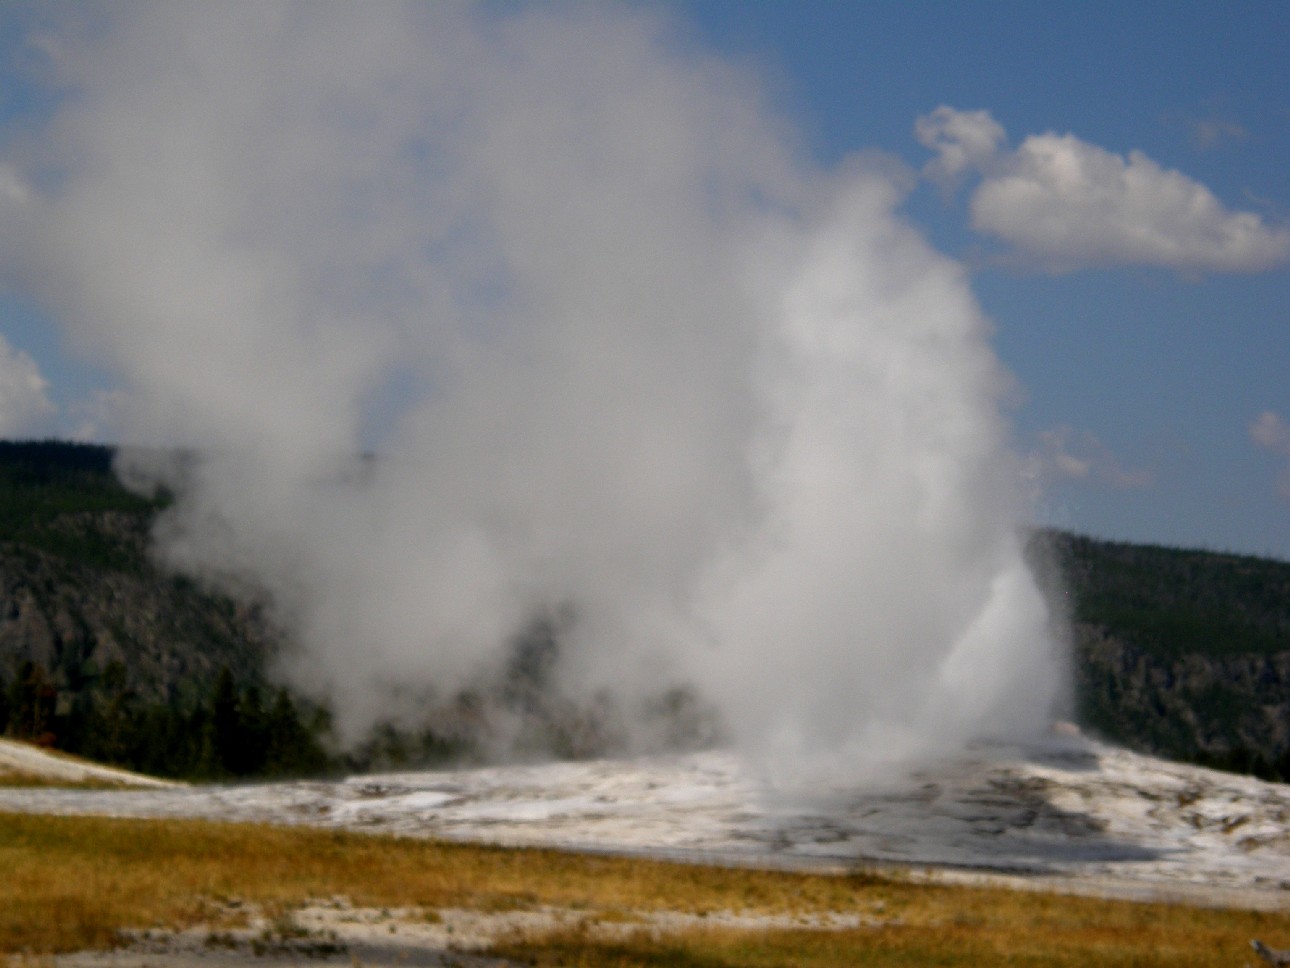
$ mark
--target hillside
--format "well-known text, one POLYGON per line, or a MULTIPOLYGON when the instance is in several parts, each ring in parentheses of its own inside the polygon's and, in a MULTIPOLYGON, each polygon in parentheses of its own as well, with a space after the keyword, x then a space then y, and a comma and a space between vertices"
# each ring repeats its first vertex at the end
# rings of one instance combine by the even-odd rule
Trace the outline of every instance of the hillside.
MULTIPOLYGON (((547 748, 566 756, 590 755, 612 745, 612 724, 594 722, 562 700, 551 678, 557 643, 550 628, 536 628, 515 645, 514 660, 488 706, 488 695, 453 696, 451 709, 435 711, 434 727, 411 733, 382 725, 360 749, 330 753, 326 712, 272 683, 268 674, 275 653, 286 645, 260 608, 205 592, 190 581, 160 572, 147 553, 149 526, 166 499, 147 500, 125 490, 111 473, 111 448, 55 442, 0 443, 0 731, 158 775, 189 778, 316 773, 323 770, 412 765, 480 749, 490 707, 523 724, 522 735, 541 735, 547 748)), ((1077 719, 1090 731, 1139 751, 1276 778, 1290 778, 1290 563, 1240 556, 1112 543, 1054 531, 1037 532, 1032 545, 1038 567, 1061 574, 1073 628, 1077 719)), ((691 747, 711 732, 690 696, 664 696, 669 728, 691 747)))
MULTIPOLYGON (((271 622, 264 604, 237 602, 159 569, 148 553, 149 528, 167 499, 147 500, 126 490, 112 473, 112 448, 44 441, 0 443, 0 732, 155 775, 188 779, 300 775, 409 767, 450 760, 532 756, 539 753, 576 758, 606 751, 618 741, 613 709, 580 709, 562 695, 555 669, 559 646, 549 622, 537 621, 513 642, 510 660, 494 678, 425 708, 424 722, 414 728, 379 722, 363 740, 339 749, 332 735, 327 710, 273 681, 268 671, 289 641, 271 622)), ((707 735, 702 712, 686 693, 674 690, 659 697, 658 734, 673 745, 694 746, 707 735)))
POLYGON ((268 684, 266 666, 278 642, 260 610, 203 592, 189 580, 161 573, 147 553, 148 527, 165 500, 149 501, 127 491, 112 476, 110 448, 54 442, 0 443, 0 731, 109 762, 168 776, 214 777, 254 773, 283 773, 319 769, 325 758, 293 696, 268 684))
POLYGON ((1078 719, 1086 729, 1142 752, 1290 781, 1290 563, 1248 556, 1108 542, 1052 531, 1036 535, 1036 542, 1064 579, 1073 627, 1073 665, 1078 719))

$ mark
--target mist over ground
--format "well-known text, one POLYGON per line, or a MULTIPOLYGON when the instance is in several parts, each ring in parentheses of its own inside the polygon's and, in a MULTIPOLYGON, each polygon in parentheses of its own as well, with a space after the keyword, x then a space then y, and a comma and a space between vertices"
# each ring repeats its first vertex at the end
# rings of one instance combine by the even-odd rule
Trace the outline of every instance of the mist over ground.
POLYGON ((864 154, 829 172, 809 161, 749 70, 709 56, 661 13, 622 7, 135 3, 39 6, 29 14, 50 109, 7 158, 0 212, 13 231, 0 248, 4 281, 40 298, 73 346, 120 376, 121 474, 137 487, 169 486, 177 499, 156 530, 157 555, 183 573, 267 599, 299 645, 280 671, 296 685, 331 700, 345 736, 496 673, 536 622, 558 639, 560 689, 573 699, 613 703, 625 720, 671 686, 686 685, 715 706, 733 741, 774 773, 842 760, 855 770, 952 747, 975 735, 1042 729, 1063 691, 1061 637, 1021 553, 1027 500, 1002 407, 1012 391, 962 267, 938 253, 898 212, 916 176, 893 158, 864 154))

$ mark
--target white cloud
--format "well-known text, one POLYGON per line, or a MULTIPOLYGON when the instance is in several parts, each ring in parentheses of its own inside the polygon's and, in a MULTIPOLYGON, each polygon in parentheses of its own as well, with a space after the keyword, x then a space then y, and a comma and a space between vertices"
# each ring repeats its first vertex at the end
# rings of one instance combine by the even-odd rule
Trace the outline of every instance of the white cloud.
POLYGON ((1057 270, 1094 265, 1148 265, 1180 270, 1226 272, 1261 271, 1290 257, 1290 231, 1269 229, 1255 213, 1228 211, 1206 187, 1176 171, 1164 169, 1141 152, 1133 151, 1127 159, 1070 136, 1044 135, 1028 137, 1011 159, 1004 173, 985 179, 970 201, 974 228, 1001 237, 1039 262, 1057 270))
MULTIPOLYGON (((1249 427, 1250 438, 1261 448, 1280 457, 1290 459, 1290 423, 1273 411, 1264 411, 1249 427)), ((1278 492, 1285 500, 1290 501, 1290 463, 1282 469, 1278 479, 1278 492)))
POLYGON ((923 169, 924 176, 947 188, 955 187, 962 175, 970 169, 983 170, 997 154, 1006 137, 1005 129, 986 111, 963 112, 941 105, 929 115, 916 119, 915 132, 920 143, 937 153, 938 157, 929 162, 923 169))
POLYGON ((28 354, 14 348, 0 334, 0 436, 11 437, 37 434, 48 430, 48 421, 57 409, 47 396, 48 385, 35 362, 28 354))
POLYGON ((1138 468, 1127 468, 1096 435, 1088 431, 1079 431, 1067 424, 1039 432, 1038 445, 1029 456, 1027 469, 1030 476, 1040 481, 1077 481, 1093 483, 1118 489, 1134 489, 1148 487, 1152 482, 1151 471, 1138 468))
POLYGON ((1070 135, 1045 134, 1028 136, 1014 152, 999 150, 1002 131, 985 112, 959 112, 942 106, 915 125, 920 140, 939 154, 924 172, 936 181, 973 167, 984 176, 969 200, 973 228, 1011 244, 1018 259, 1058 273, 1085 267, 1128 265, 1153 266, 1188 272, 1258 272, 1290 260, 1290 228, 1269 226, 1255 213, 1229 210, 1207 187, 1175 170, 1166 169, 1138 150, 1124 157, 1070 135))

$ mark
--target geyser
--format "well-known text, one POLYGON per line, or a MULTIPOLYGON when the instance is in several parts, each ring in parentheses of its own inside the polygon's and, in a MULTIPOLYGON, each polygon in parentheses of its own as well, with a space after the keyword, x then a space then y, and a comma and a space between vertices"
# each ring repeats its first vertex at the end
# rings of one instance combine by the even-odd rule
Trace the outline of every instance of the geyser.
POLYGON ((936 253, 896 212, 913 177, 894 160, 862 157, 831 173, 806 162, 748 74, 695 50, 658 14, 613 8, 195 3, 41 7, 32 16, 55 100, 44 123, 4 157, 23 187, 0 201, 22 244, 4 248, 5 272, 60 320, 69 342, 119 374, 121 436, 146 446, 124 460, 129 480, 170 483, 178 498, 156 531, 158 554, 178 570, 268 597, 301 646, 281 670, 300 686, 331 697, 350 735, 392 709, 390 696, 449 695, 504 664, 517 635, 544 616, 560 615, 561 687, 569 696, 613 695, 622 708, 678 683, 716 703, 737 742, 771 763, 845 754, 858 765, 943 749, 981 732, 1034 728, 1045 720, 1062 679, 1044 602, 1023 562, 1017 529, 1023 510, 999 405, 1007 385, 962 268, 936 253), (180 468, 156 455, 173 444, 193 455, 180 468))

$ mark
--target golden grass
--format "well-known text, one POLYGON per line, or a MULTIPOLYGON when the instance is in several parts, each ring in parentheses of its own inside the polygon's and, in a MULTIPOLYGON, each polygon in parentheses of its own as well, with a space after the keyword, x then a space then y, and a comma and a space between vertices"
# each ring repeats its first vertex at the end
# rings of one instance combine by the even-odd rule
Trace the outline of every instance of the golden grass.
POLYGON ((1249 951, 1245 938, 1224 938, 1207 949, 1192 949, 1176 943, 1160 947, 1150 937, 1108 944, 1083 937, 1049 937, 1020 940, 1011 928, 989 936, 951 931, 933 931, 910 928, 878 931, 860 929, 839 932, 690 930, 660 937, 644 933, 621 941, 594 941, 573 932, 499 945, 491 953, 540 968, 598 966, 637 968, 767 968, 790 965, 800 968, 836 968, 843 965, 890 966, 1015 966, 1054 968, 1190 966, 1233 968, 1249 951))
POLYGON ((997 889, 918 884, 878 875, 837 876, 724 869, 537 850, 518 850, 304 829, 187 821, 141 821, 0 814, 0 952, 43 953, 112 945, 120 928, 180 927, 209 922, 222 899, 237 898, 280 913, 316 898, 344 896, 357 906, 502 910, 543 905, 582 911, 586 923, 629 923, 623 912, 673 910, 687 913, 858 914, 874 921, 873 926, 838 931, 687 929, 655 937, 647 931, 611 940, 593 930, 564 930, 506 943, 497 952, 538 965, 704 966, 815 965, 1240 965, 1252 936, 1276 946, 1290 944, 1290 914, 1211 910, 1109 901, 997 889))
POLYGON ((1223 968, 1243 964, 1251 937, 1290 939, 1290 919, 1284 914, 1226 911, 1066 897, 982 888, 943 888, 906 884, 893 889, 907 901, 900 921, 835 931, 773 929, 754 932, 719 928, 696 928, 662 934, 645 930, 616 941, 584 928, 564 929, 500 944, 491 953, 537 966, 619 966, 623 968, 755 968, 790 965, 800 968, 829 968, 840 965, 893 966, 1079 966, 1191 966, 1223 968))

